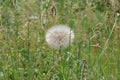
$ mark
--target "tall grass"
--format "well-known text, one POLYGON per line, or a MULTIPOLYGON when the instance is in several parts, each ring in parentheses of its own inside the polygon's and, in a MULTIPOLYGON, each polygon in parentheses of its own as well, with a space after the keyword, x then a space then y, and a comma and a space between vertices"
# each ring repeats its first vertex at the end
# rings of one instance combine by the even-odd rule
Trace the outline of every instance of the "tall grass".
POLYGON ((0 3, 0 80, 119 80, 120 78, 120 50, 120 26, 119 5, 117 5, 117 9, 114 4, 112 4, 106 0, 50 0, 1 0, 0 3), (45 36, 46 32, 49 28, 56 24, 64 24, 70 26, 73 31, 74 29, 75 35, 75 39, 73 43, 67 48, 60 51, 55 50, 51 48, 49 48, 45 41, 45 36), (117 17, 116 15, 117 12, 117 17))

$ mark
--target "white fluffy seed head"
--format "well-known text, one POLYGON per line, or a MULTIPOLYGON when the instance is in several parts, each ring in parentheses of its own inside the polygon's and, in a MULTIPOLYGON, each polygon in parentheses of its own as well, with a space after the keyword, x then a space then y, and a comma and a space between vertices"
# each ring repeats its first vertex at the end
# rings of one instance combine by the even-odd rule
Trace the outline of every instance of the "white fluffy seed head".
POLYGON ((69 46, 71 42, 72 43, 74 39, 74 33, 68 26, 64 25, 56 25, 52 27, 47 31, 46 36, 46 41, 48 45, 49 46, 56 49, 65 48, 69 46))

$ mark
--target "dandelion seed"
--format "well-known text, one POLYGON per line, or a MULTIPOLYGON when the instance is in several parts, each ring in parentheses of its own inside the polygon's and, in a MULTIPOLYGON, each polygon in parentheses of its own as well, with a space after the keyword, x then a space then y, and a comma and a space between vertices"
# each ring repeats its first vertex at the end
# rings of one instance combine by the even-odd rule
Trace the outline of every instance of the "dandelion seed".
POLYGON ((43 24, 46 24, 48 22, 47 18, 43 18, 43 24))
POLYGON ((37 37, 37 42, 40 42, 40 37, 37 37))
POLYGON ((32 15, 28 17, 30 18, 28 19, 38 19, 38 17, 34 15, 32 15))
POLYGON ((56 49, 65 48, 69 46, 71 42, 72 43, 74 39, 74 33, 68 26, 64 25, 56 25, 52 27, 47 31, 46 36, 46 42, 48 43, 48 47, 49 46, 56 49))

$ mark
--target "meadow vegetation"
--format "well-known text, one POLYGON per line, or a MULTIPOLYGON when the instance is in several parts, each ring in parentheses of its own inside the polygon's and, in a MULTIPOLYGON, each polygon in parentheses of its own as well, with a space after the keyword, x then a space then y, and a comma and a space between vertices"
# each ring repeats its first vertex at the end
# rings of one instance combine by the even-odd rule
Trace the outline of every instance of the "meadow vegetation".
POLYGON ((120 80, 120 24, 120 4, 119 0, 0 0, 0 80, 120 80), (58 24, 64 24, 69 26, 73 30, 75 34, 75 38, 73 43, 67 48, 60 50, 53 49, 48 46, 45 40, 45 35, 47 30, 52 26, 58 24), (117 1, 119 2, 112 2, 117 1))

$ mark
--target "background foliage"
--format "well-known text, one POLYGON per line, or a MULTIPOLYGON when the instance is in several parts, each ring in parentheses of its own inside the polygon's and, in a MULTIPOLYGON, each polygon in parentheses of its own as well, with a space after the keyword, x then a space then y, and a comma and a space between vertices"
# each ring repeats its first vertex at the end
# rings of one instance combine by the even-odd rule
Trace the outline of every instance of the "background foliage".
POLYGON ((120 78, 120 41, 120 12, 120 5, 118 0, 0 0, 0 80, 119 80, 120 78), (56 24, 65 24, 69 26, 74 30, 75 34, 75 39, 73 44, 69 48, 65 49, 60 52, 56 50, 52 49, 48 47, 45 41, 45 37, 46 30, 56 24))

